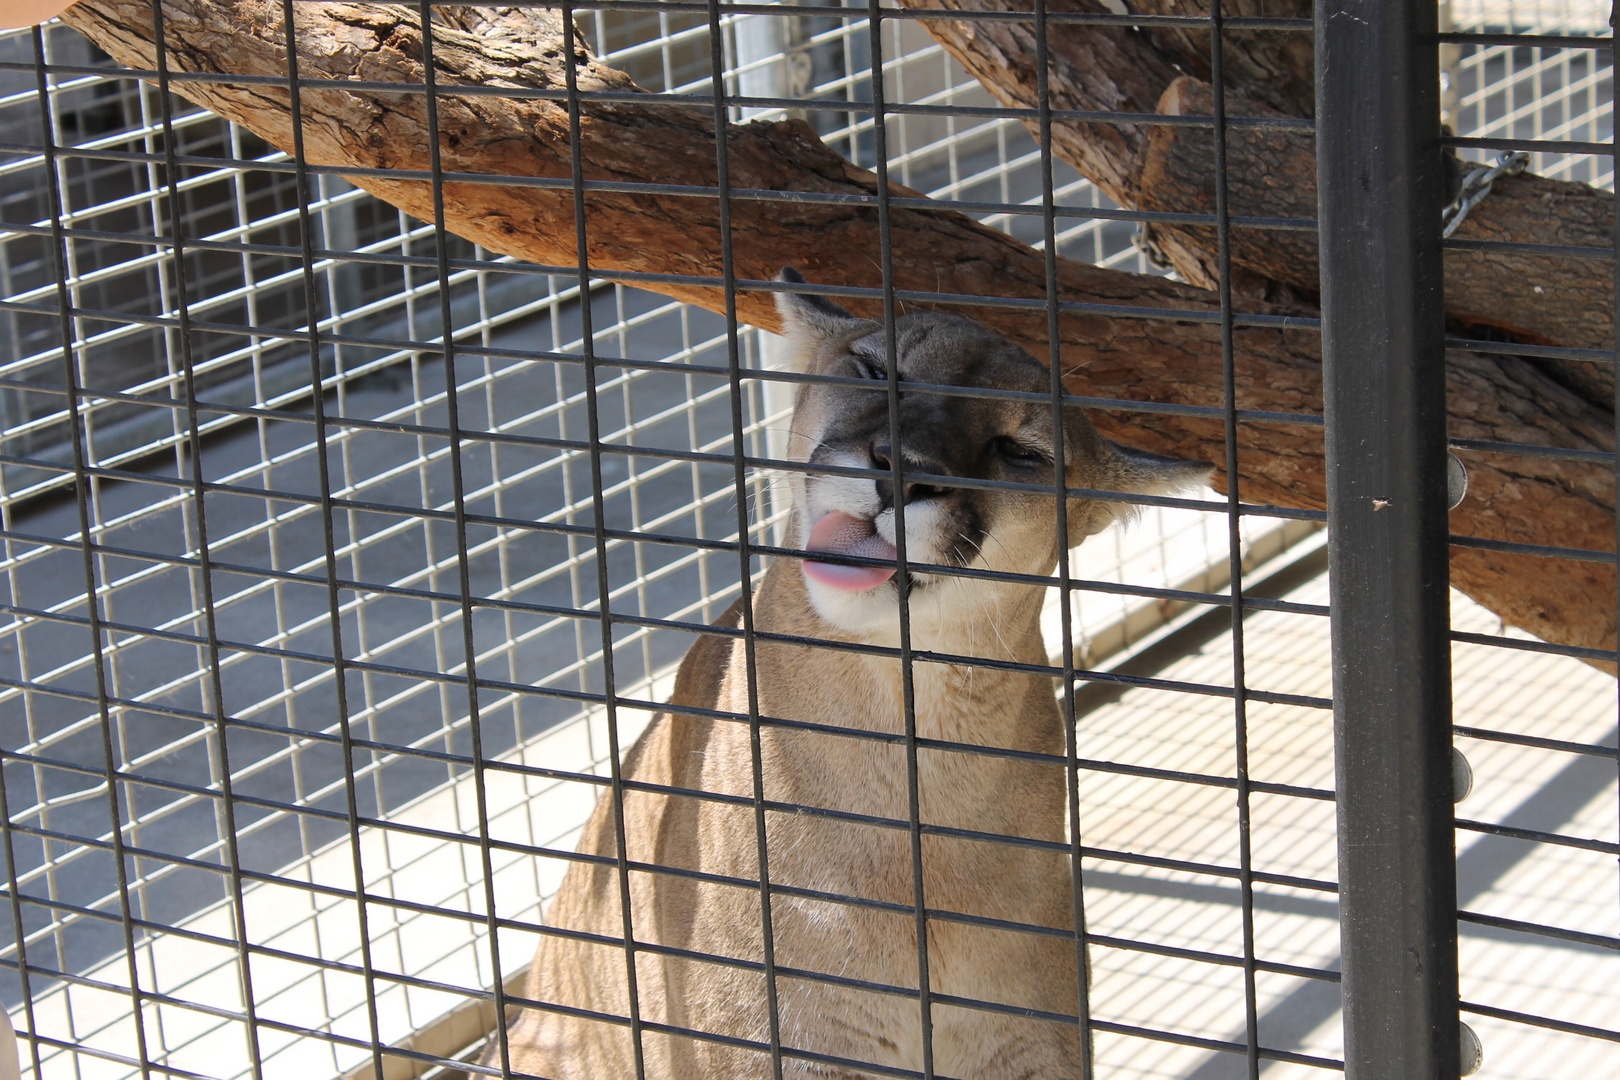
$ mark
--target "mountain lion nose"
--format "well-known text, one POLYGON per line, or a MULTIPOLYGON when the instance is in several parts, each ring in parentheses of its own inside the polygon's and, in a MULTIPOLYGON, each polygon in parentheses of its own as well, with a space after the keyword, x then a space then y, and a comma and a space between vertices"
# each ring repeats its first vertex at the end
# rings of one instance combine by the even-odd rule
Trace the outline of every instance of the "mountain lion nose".
MULTIPOLYGON (((948 475, 946 467, 939 461, 918 455, 906 450, 903 454, 904 468, 907 474, 918 473, 948 475)), ((903 502, 908 503, 945 495, 948 489, 925 483, 914 483, 906 479, 903 502)), ((888 471, 892 470, 894 460, 891 446, 887 442, 875 443, 870 447, 871 468, 888 471)), ((894 507, 893 479, 883 478, 875 481, 882 508, 887 509, 894 507)))

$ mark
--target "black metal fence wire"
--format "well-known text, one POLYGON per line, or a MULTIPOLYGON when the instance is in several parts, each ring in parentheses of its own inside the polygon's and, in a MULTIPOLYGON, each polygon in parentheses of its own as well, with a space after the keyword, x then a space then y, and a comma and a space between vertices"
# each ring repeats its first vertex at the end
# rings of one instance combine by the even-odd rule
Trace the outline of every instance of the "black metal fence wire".
MULTIPOLYGON (((570 53, 575 17, 595 10, 684 16, 707 26, 709 92, 635 96, 707 109, 721 126, 741 107, 856 113, 868 121, 884 286, 876 291, 818 283, 816 292, 882 303, 891 423, 899 425, 894 320, 904 306, 931 303, 1044 309, 1052 348, 1050 398, 1055 422, 1065 405, 1056 347, 1059 318, 1077 313, 1218 325, 1224 406, 1082 399, 1091 408, 1204 417, 1225 426, 1225 499, 1132 497, 1125 501, 1223 516, 1229 590, 1147 588, 1077 578, 1065 560, 1041 585, 1058 598, 1061 663, 1039 667, 913 650, 903 587, 898 648, 817 640, 815 646, 897 658, 903 673, 903 733, 839 732, 843 737, 902 746, 909 780, 908 817, 860 822, 909 835, 913 898, 899 906, 772 882, 766 823, 775 813, 840 817, 839 810, 768 801, 759 732, 792 723, 759 714, 752 657, 762 639, 741 589, 751 705, 746 714, 693 714, 750 728, 754 758, 749 798, 661 787, 623 772, 620 725, 663 706, 624 692, 616 667, 626 629, 697 632, 704 620, 620 611, 614 565, 620 545, 706 552, 736 561, 735 581, 754 580, 762 558, 794 558, 760 526, 758 472, 802 467, 751 447, 748 397, 762 386, 837 381, 751 365, 736 319, 736 293, 786 287, 736 276, 727 223, 735 200, 808 198, 731 189, 725 140, 716 140, 717 186, 684 193, 717 201, 726 246, 721 279, 614 272, 626 284, 717 286, 726 294, 721 362, 679 365, 722 386, 729 446, 707 450, 611 441, 605 389, 621 374, 673 366, 609 353, 596 342, 585 199, 591 191, 658 192, 659 185, 586 181, 580 133, 582 103, 615 96, 567 85, 572 179, 523 181, 573 191, 577 266, 497 265, 459 255, 443 224, 445 182, 514 185, 514 177, 447 174, 431 141, 434 220, 425 253, 366 254, 323 245, 311 196, 322 174, 421 177, 406 170, 342 170, 312 166, 295 143, 290 162, 184 154, 174 128, 187 75, 167 68, 114 76, 155 83, 163 137, 141 152, 66 142, 53 124, 52 79, 108 76, 107 68, 51 64, 39 30, 27 65, 39 103, 40 141, 5 145, 6 154, 39 156, 45 213, 3 227, 37 239, 58 280, 55 302, 2 302, 17 317, 55 322, 61 382, 6 377, 5 388, 61 402, 70 458, 8 453, 3 461, 71 482, 71 531, 32 533, 24 507, 6 509, 6 551, 59 551, 82 575, 83 611, 30 603, 13 584, 6 615, 89 638, 89 681, 7 672, 30 715, 53 699, 90 709, 96 724, 67 758, 0 746, 16 1007, 34 1076, 70 1069, 52 1050, 132 1073, 204 1077, 157 1033, 163 1008, 205 1013, 241 1031, 248 1076, 272 1075, 259 1043, 266 1031, 366 1051, 376 1077, 440 1068, 509 1076, 459 1058, 468 1042, 428 1049, 384 1037, 378 988, 415 985, 489 1003, 489 1014, 570 1006, 522 997, 509 980, 528 960, 499 950, 503 938, 577 932, 503 914, 495 867, 502 857, 609 864, 621 893, 629 1012, 591 1018, 629 1031, 643 1077, 643 1038, 727 1039, 644 1014, 635 957, 679 952, 635 936, 628 899, 632 874, 703 879, 696 870, 633 863, 626 853, 623 804, 629 791, 746 805, 755 819, 759 865, 760 903, 764 960, 703 959, 764 974, 769 1029, 748 1044, 775 1077, 816 1064, 874 1075, 935 1077, 931 1030, 936 1008, 1029 1012, 934 990, 926 945, 930 925, 987 921, 930 906, 921 875, 923 838, 944 835, 1070 854, 1076 924, 1066 931, 1002 920, 1002 929, 1072 940, 1082 970, 1112 949, 1240 972, 1227 1038, 1114 1019, 1081 979, 1078 1014, 1036 1017, 1080 1028, 1087 1074, 1107 1075, 1122 1057, 1092 1062, 1098 1038, 1196 1048, 1212 1055, 1192 1075, 1257 1075, 1273 1063, 1366 1076, 1456 1074, 1458 1015, 1617 1044, 1616 1026, 1458 997, 1457 923, 1620 952, 1616 926, 1575 927, 1508 918, 1454 905, 1449 843, 1470 833, 1615 860, 1620 842, 1536 825, 1457 818, 1445 803, 1452 791, 1449 651, 1458 644, 1613 662, 1613 652, 1450 629, 1442 610, 1445 544, 1613 565, 1615 554, 1445 535, 1438 359, 1442 347, 1612 365, 1613 351, 1448 338, 1439 320, 1438 253, 1480 242, 1440 238, 1437 146, 1613 157, 1612 143, 1592 138, 1438 136, 1437 45, 1608 51, 1608 38, 1487 32, 1440 34, 1412 2, 1336 3, 1308 19, 1177 16, 1047 11, 948 14, 1025 23, 1042 47, 1037 110, 890 101, 884 78, 869 79, 864 102, 748 97, 728 92, 723 20, 739 14, 825 19, 863 26, 873 72, 884 70, 885 23, 939 16, 881 7, 799 7, 608 0, 560 5, 570 53), (1220 278, 1217 311, 1162 310, 923 293, 895 288, 888 215, 923 202, 889 194, 890 120, 901 115, 952 115, 1030 120, 1039 134, 1039 201, 957 200, 960 210, 1038 219, 1050 297, 1057 297, 1060 221, 1092 218, 1213 225, 1220 278), (1237 480, 1239 424, 1323 426, 1323 417, 1240 410, 1232 338, 1240 328, 1315 328, 1314 320, 1244 312, 1233 296, 1230 245, 1233 229, 1313 229, 1314 221, 1232 218, 1225 185, 1228 133, 1266 125, 1321 131, 1329 458, 1336 484, 1327 514, 1244 502, 1237 480), (1054 23, 1207 28, 1215 109, 1209 118, 1079 114, 1050 108, 1044 43, 1054 23), (324 310, 320 263, 407 267, 437 280, 436 306, 387 336, 192 318, 188 254, 267 257, 296 266, 306 313, 324 310), (1217 180, 1214 215, 1141 212, 1061 203, 1051 125, 1079 121, 1204 126, 1213 132, 1217 180), (1250 778, 1248 711, 1257 704, 1335 711, 1338 724, 1339 876, 1278 872, 1257 864, 1250 831, 1257 796, 1325 804, 1333 789, 1250 778), (1067 735, 1061 758, 919 736, 911 672, 940 663, 1031 671, 1057 680, 1067 735), (1074 598, 1098 591, 1198 605, 1226 623, 1231 675, 1219 683, 1081 666, 1072 632, 1074 598), (917 760, 920 750, 1039 761, 1068 773, 1067 844, 931 826, 921 817, 917 760), (1085 774, 1121 775, 1232 792, 1236 859, 1216 861, 1089 845, 1082 792, 1085 774), (1339 967, 1268 959, 1256 937, 1256 887, 1291 897, 1338 898, 1344 928, 1344 1058, 1273 1044, 1268 1022, 1291 996, 1260 993, 1261 978, 1281 975, 1308 992, 1341 983, 1339 967), (1168 768, 1090 755, 1080 721, 1099 686, 1230 700, 1231 773, 1168 768), (772 904, 790 897, 909 916, 919 947, 915 984, 900 986, 779 967, 770 945, 772 904), (1091 933, 1086 922, 1087 876, 1110 865, 1237 887, 1237 952, 1091 933), (141 911, 130 881, 154 864, 183 868, 229 903, 232 931, 206 940, 233 952, 241 1009, 160 991, 139 947, 151 935, 192 932, 141 911), (788 977, 914 1000, 922 1042, 915 1065, 830 1060, 782 1041, 775 987, 788 977), (1412 97, 1368 100, 1360 82, 1322 79, 1317 123, 1226 115, 1223 51, 1238 33, 1315 34, 1318 59, 1341 47, 1370 83, 1403 85, 1412 97), (569 279, 577 289, 578 352, 457 339, 452 275, 472 269, 569 279), (723 469, 736 540, 611 523, 615 457, 723 469), (291 175, 298 198, 296 245, 198 238, 177 227, 189 168, 291 175), (612 802, 619 837, 610 857, 496 836, 485 792, 503 775, 572 784, 612 802), (606 723, 605 776, 509 758, 485 745, 491 702, 516 695, 598 707, 606 723), (506 431, 487 406, 466 415, 465 372, 498 360, 567 368, 584 393, 584 436, 506 431), (333 348, 436 356, 443 382, 441 414, 404 423, 331 410, 333 348), (559 618, 600 639, 600 664, 571 691, 480 671, 482 616, 559 618), (1242 524, 1260 516, 1332 523, 1333 607, 1246 590, 1242 524), (450 508, 340 495, 337 432, 384 432, 443 449, 450 508), (586 552, 595 594, 556 604, 484 594, 474 551, 493 529, 550 537, 586 552), (302 424, 316 443, 313 476, 291 490, 209 480, 204 417, 302 424), (589 520, 557 522, 544 508, 490 505, 469 480, 469 454, 501 450, 584 455, 589 520), (1249 684, 1244 621, 1263 611, 1334 622, 1335 698, 1249 684), (206 397, 193 348, 236 337, 287 345, 306 353, 307 404, 228 406, 206 397), (294 570, 218 558, 208 512, 233 496, 311 509, 318 524, 320 565, 294 570), (330 671, 336 732, 234 716, 225 655, 237 652, 330 671), (380 963, 368 918, 409 911, 483 926, 482 985, 451 984, 380 963), (363 836, 376 831, 468 847, 469 904, 452 911, 368 886, 363 836), (67 225, 60 179, 72 162, 148 166, 167 208, 148 236, 67 225), (270 884, 353 905, 359 962, 254 941, 246 896, 270 884), (173 260, 157 315, 81 306, 70 288, 73 247, 102 241, 142 245, 173 260), (360 763, 380 755, 472 776, 470 832, 391 820, 367 791, 360 763), (352 879, 346 887, 280 873, 238 847, 239 816, 274 810, 330 825, 347 838, 352 879), (329 638, 269 646, 223 632, 212 589, 223 574, 309 591, 329 638), (180 398, 83 383, 80 354, 90 326, 143 325, 163 331, 182 376, 180 398), (366 577, 348 551, 356 515, 437 526, 454 556, 448 584, 397 586, 366 577), (254 975, 271 958, 362 981, 362 1024, 314 1031, 270 1016, 255 998, 254 975), (466 699, 465 738, 423 747, 350 716, 361 682, 419 680, 466 699), (353 645, 353 598, 364 593, 449 611, 455 645, 429 662, 382 663, 353 645), (91 399, 171 412, 183 438, 175 474, 98 460, 81 414, 91 399), (109 677, 108 644, 127 634, 192 650, 207 677, 201 707, 123 695, 109 677), (336 751, 334 798, 316 806, 240 789, 235 753, 277 741, 336 751), (119 563, 180 568, 199 592, 200 623, 184 629, 109 617, 100 598, 119 563), (224 819, 222 848, 201 859, 130 841, 140 790, 190 794, 224 819), (113 1050, 50 1034, 34 1003, 53 984, 127 997, 127 1044, 113 1050), (111 544, 100 501, 113 484, 145 487, 186 507, 185 544, 111 544), (132 763, 122 714, 207 730, 217 766, 206 781, 132 763), (121 984, 30 945, 43 921, 67 912, 114 925, 121 939, 121 984), (113 910, 23 885, 23 869, 61 847, 99 849, 115 882, 113 910), (17 780, 39 768, 91 785, 106 814, 62 830, 18 814, 17 780), (1395 377, 1426 379, 1334 415, 1336 392, 1365 392, 1380 358, 1395 377), (1357 177, 1371 167, 1390 180, 1373 205, 1354 208, 1357 177), (1358 473, 1393 489, 1398 514, 1374 514, 1358 473), (1412 401, 1431 406, 1428 427, 1406 422, 1412 401), (1335 296, 1378 296, 1347 317, 1335 296), (1370 456, 1333 449, 1336 435, 1370 456)), ((1527 715, 1521 729, 1452 728, 1451 735, 1615 764, 1616 739, 1549 739, 1527 715)), ((1453 451, 1614 463, 1614 454, 1578 448, 1456 441, 1453 451)), ((911 471, 896 453, 888 470, 807 470, 941 486, 1007 486, 911 471)), ((385 88, 424 96, 436 117, 432 4, 421 2, 427 85, 385 88)), ((1501 249, 1614 260, 1615 252, 1501 244, 1501 249)), ((302 79, 289 49, 294 139, 300 139, 302 79)), ((914 572, 898 516, 898 580, 914 572)), ((927 573, 973 578, 990 572, 928 565, 927 573)), ((907 393, 961 394, 959 387, 907 386, 907 393)), ((290 38, 298 7, 282 0, 290 38)))

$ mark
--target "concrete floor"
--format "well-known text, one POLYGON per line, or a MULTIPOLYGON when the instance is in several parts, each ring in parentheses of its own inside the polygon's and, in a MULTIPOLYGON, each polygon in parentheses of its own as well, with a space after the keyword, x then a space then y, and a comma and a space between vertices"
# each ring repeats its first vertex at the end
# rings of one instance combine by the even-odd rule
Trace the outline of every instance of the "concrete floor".
MULTIPOLYGON (((1157 1035, 1096 1035, 1098 1076, 1222 1080, 1247 1075, 1242 1056, 1185 1045, 1186 1040, 1243 1041, 1244 992, 1240 967, 1171 955, 1177 949, 1241 957, 1240 893, 1231 877, 1144 867, 1141 857, 1238 865, 1236 815, 1229 789, 1094 771, 1083 776, 1082 825, 1087 846, 1122 854, 1087 862, 1087 918, 1094 935, 1092 1004, 1098 1019, 1157 1035)), ((488 956, 477 917, 483 910, 476 845, 372 829, 361 844, 371 891, 473 916, 461 919, 372 905, 372 960, 380 972, 401 972, 449 986, 488 985, 488 956)), ((1613 858, 1576 848, 1527 843, 1463 830, 1458 833, 1459 905, 1466 911, 1617 938, 1620 918, 1613 858)), ((1455 651, 1457 723, 1471 728, 1614 746, 1614 680, 1579 662, 1528 652, 1459 644, 1455 651)), ((1468 1003, 1612 1029, 1620 1008, 1620 950, 1464 922, 1461 931, 1462 992, 1468 1003)), ((1458 816, 1614 843, 1619 796, 1613 759, 1526 748, 1492 740, 1459 737, 1476 781, 1458 816)), ((1142 688, 1084 716, 1082 754, 1116 763, 1213 776, 1231 776, 1235 727, 1230 699, 1142 688)), ((254 940, 272 948, 355 963, 359 954, 354 905, 300 889, 299 880, 340 885, 353 879, 350 848, 339 844, 296 869, 282 885, 255 887, 248 897, 254 940)), ((1485 1050, 1482 1078, 1530 1080, 1618 1074, 1620 1043, 1468 1014, 1485 1050)), ((259 1017, 368 1039, 361 981, 286 959, 261 958, 252 965, 259 1017)), ((1251 703, 1246 724, 1254 779, 1319 789, 1332 786, 1331 716, 1321 709, 1251 703)), ((1253 866, 1262 871, 1332 882, 1335 868, 1334 809, 1327 801, 1280 796, 1253 797, 1253 866)), ((1255 891, 1255 952, 1265 962, 1333 971, 1338 959, 1337 906, 1331 892, 1261 885, 1255 891)), ((1325 696, 1329 689, 1327 625, 1321 617, 1267 612, 1251 616, 1244 627, 1250 687, 1325 696)), ((1255 983, 1262 1045, 1326 1059, 1342 1054, 1336 983, 1263 971, 1255 983)), ((583 787, 495 774, 487 787, 493 836, 566 850, 594 795, 583 787)), ((490 1020, 458 994, 400 985, 383 974, 377 1003, 385 1041, 433 1033, 440 1055, 471 1042, 490 1020)), ((233 951, 170 936, 142 951, 151 986, 181 998, 231 1007, 241 1002, 233 951)), ((244 1074, 242 1027, 175 1007, 149 1010, 148 1040, 172 1048, 168 1064, 221 1076, 244 1074)), ((366 1062, 366 1052, 266 1029, 260 1035, 267 1076, 333 1075, 366 1062)), ((133 1034, 125 998, 76 989, 38 1003, 48 1022, 65 1023, 69 1004, 90 1043, 128 1047, 133 1034)), ((532 741, 508 759, 576 769, 600 768, 604 717, 594 713, 532 741)), ((506 917, 531 918, 560 875, 561 863, 496 854, 497 909, 506 917)), ((404 807, 393 819, 401 825, 472 830, 472 787, 461 782, 404 807)), ((1230 685, 1230 637, 1222 634, 1159 671, 1163 679, 1230 685)), ((1494 617, 1454 593, 1454 625, 1474 632, 1498 633, 1494 617)), ((503 967, 509 974, 527 960, 534 939, 516 931, 502 934, 503 967)), ((220 907, 186 923, 188 930, 229 939, 229 912, 220 907)), ((1331 1069, 1271 1062, 1266 1077, 1327 1076, 1331 1069)), ((1325 603, 1327 581, 1319 577, 1290 593, 1292 601, 1325 603)), ((116 984, 122 967, 114 963, 103 974, 116 984)))

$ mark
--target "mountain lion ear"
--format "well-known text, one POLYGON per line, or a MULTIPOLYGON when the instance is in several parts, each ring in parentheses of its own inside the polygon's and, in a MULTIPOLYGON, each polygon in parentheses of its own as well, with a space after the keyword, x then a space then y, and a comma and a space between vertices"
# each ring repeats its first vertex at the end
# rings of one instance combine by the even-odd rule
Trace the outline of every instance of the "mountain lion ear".
MULTIPOLYGON (((827 298, 807 293, 779 291, 774 293, 776 307, 783 324, 781 334, 787 341, 791 367, 795 370, 804 371, 822 346, 829 343, 845 341, 856 334, 870 329, 873 324, 857 317, 827 298)), ((784 267, 776 278, 776 282, 797 285, 808 284, 793 267, 784 267)))
MULTIPOLYGON (((1134 495, 1162 496, 1175 494, 1208 484, 1215 467, 1207 462, 1182 460, 1137 449, 1104 438, 1087 424, 1086 429, 1090 435, 1089 452, 1083 459, 1077 451, 1075 463, 1070 472, 1070 485, 1134 495)), ((1076 497, 1069 501, 1069 542, 1072 547, 1116 521, 1130 521, 1144 508, 1133 503, 1076 497)))
POLYGON ((1170 495, 1208 484, 1215 468, 1211 463, 1200 461, 1186 461, 1137 449, 1108 440, 1119 455, 1114 488, 1126 493, 1144 495, 1170 495))

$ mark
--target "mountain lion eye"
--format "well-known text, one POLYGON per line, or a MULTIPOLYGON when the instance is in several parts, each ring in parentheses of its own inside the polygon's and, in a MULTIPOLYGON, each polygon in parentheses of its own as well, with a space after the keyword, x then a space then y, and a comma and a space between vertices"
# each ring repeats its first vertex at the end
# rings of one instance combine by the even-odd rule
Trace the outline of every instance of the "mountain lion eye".
POLYGON ((848 357, 851 364, 855 369, 858 377, 873 380, 880 380, 884 378, 884 373, 879 365, 867 358, 851 352, 848 357))
POLYGON ((1008 437, 1000 437, 995 440, 993 445, 997 454, 1005 460, 1015 465, 1023 467, 1032 467, 1048 464, 1048 458, 1041 452, 1008 437))

